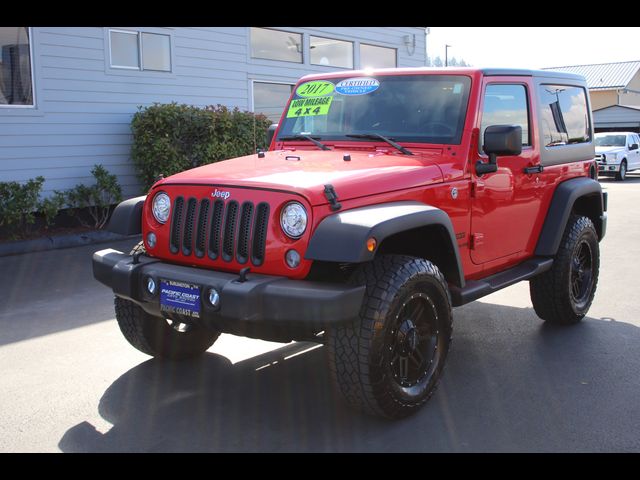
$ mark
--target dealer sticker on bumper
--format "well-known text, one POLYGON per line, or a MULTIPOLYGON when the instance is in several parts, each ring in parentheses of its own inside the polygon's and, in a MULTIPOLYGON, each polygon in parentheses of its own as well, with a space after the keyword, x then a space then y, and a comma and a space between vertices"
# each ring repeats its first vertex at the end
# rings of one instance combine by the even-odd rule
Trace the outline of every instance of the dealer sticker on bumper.
POLYGON ((160 285, 160 307, 161 311, 171 313, 197 318, 200 318, 200 291, 198 286, 182 282, 167 280, 161 280, 160 285))

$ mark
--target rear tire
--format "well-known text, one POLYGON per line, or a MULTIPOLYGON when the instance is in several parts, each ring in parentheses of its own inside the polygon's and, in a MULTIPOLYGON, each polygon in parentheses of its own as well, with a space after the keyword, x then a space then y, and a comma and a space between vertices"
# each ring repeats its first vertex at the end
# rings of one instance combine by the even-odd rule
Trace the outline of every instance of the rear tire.
POLYGON ((599 270, 599 246, 597 234, 594 225, 588 217, 572 215, 567 225, 557 254, 550 270, 530 280, 530 295, 536 314, 542 319, 549 323, 567 325, 578 323, 586 314, 590 307, 594 297, 597 285, 599 270))
MULTIPOLYGON (((183 324, 148 314, 140 306, 129 300, 117 297, 114 302, 117 321, 121 331, 128 342, 134 347, 142 352, 154 357, 178 360, 194 357, 200 355, 213 345, 221 333, 200 326, 183 324)), ((131 255, 138 253, 145 254, 145 248, 141 241, 131 250, 131 255)))
POLYGON ((383 255, 355 271, 350 283, 367 285, 360 316, 352 321, 328 329, 326 333, 330 367, 335 384, 349 405, 370 414, 390 418, 401 418, 416 412, 433 394, 439 382, 451 341, 452 325, 451 301, 448 287, 443 275, 435 265, 423 259, 397 255, 383 255))

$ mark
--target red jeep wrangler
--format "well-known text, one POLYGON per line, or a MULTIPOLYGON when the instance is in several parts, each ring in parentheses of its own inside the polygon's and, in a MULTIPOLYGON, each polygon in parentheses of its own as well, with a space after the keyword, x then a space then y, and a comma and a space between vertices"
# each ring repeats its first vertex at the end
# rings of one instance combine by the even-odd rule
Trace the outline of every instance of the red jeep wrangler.
POLYGON ((143 241, 129 255, 108 248, 93 254, 94 277, 114 290, 116 318, 127 341, 151 356, 179 359, 204 353, 223 332, 276 341, 308 340, 325 343, 335 383, 349 404, 372 414, 396 418, 415 412, 432 395, 441 376, 452 336, 452 308, 527 279, 535 312, 546 322, 571 325, 583 319, 593 300, 599 273, 599 243, 606 231, 606 195, 597 183, 591 114, 585 80, 581 76, 551 71, 417 68, 346 72, 308 76, 299 81, 272 137, 269 151, 195 168, 156 182, 146 196, 124 201, 115 209, 109 229, 124 234, 142 233, 143 241))

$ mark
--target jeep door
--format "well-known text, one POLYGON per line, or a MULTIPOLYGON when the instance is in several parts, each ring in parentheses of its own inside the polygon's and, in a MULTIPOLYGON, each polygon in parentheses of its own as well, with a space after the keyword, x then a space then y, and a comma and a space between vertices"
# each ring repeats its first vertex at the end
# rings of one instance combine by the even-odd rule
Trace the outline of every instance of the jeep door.
POLYGON ((476 127, 480 130, 476 161, 489 161, 482 148, 484 130, 490 125, 519 125, 522 129, 522 153, 516 156, 501 156, 497 158, 498 170, 494 173, 477 175, 472 165, 472 200, 470 256, 473 263, 480 264, 495 263, 484 267, 488 269, 500 266, 522 256, 532 235, 541 204, 540 191, 542 186, 536 170, 540 165, 540 155, 537 146, 532 110, 530 77, 485 77, 476 127))

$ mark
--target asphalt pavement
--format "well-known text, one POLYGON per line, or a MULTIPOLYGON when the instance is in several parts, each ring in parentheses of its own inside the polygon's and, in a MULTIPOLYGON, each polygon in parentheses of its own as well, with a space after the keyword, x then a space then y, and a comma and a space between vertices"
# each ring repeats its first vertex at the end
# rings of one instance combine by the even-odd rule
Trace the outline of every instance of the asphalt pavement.
POLYGON ((454 339, 441 385, 428 404, 414 416, 400 421, 384 421, 349 410, 331 387, 324 347, 309 343, 280 344, 224 335, 201 359, 173 363, 154 360, 132 348, 122 337, 114 317, 112 293, 92 278, 90 258, 94 250, 110 247, 126 251, 136 242, 132 240, 0 258, 0 452, 163 452, 167 451, 260 452, 640 452, 640 308, 637 276, 640 272, 640 177, 631 175, 626 182, 601 181, 609 193, 609 224, 607 236, 601 244, 601 272, 596 298, 586 319, 578 325, 564 328, 546 325, 533 313, 526 281, 454 311, 454 339))

